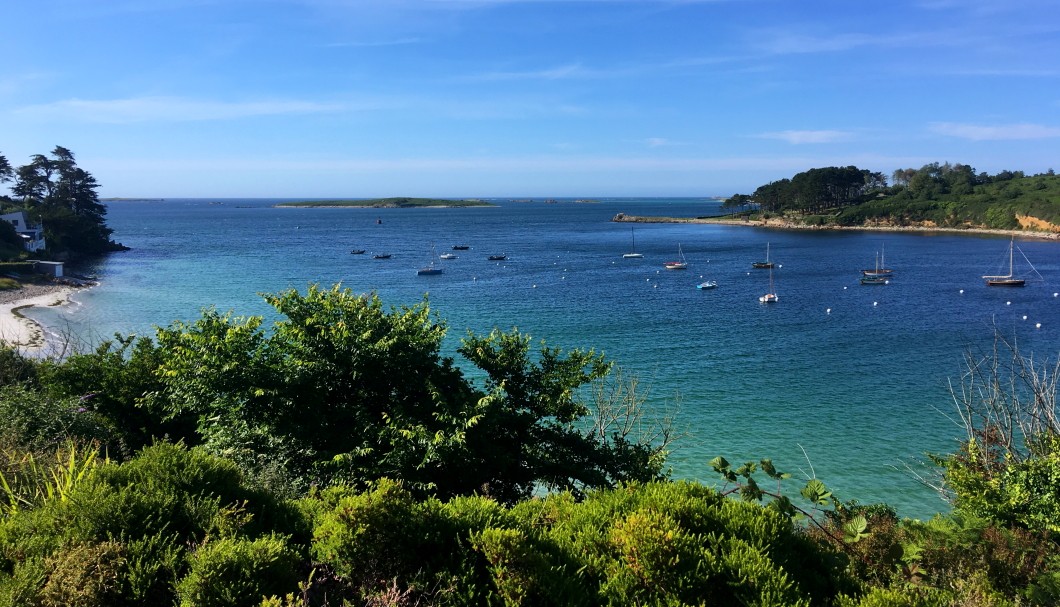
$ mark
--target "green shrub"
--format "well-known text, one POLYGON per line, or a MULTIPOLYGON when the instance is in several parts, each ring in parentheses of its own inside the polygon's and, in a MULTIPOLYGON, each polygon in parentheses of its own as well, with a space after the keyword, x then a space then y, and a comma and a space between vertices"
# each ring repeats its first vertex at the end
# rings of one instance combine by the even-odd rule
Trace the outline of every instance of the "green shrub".
POLYGON ((297 589, 299 580, 297 573, 298 555, 290 549, 285 539, 277 537, 264 537, 253 540, 226 538, 208 542, 197 549, 190 556, 189 574, 177 583, 177 591, 182 607, 230 607, 259 605, 266 596, 280 595, 297 589))
POLYGON ((40 593, 40 604, 44 607, 65 607, 71 605, 87 607, 109 607, 117 604, 121 597, 125 552, 121 544, 113 540, 97 543, 71 546, 50 556, 46 561, 48 577, 40 593))
MULTIPOLYGON (((0 580, 0 595, 44 591, 43 580, 34 586, 43 564, 63 563, 69 577, 77 574, 76 562, 86 569, 91 561, 80 546, 102 546, 112 541, 121 543, 121 600, 136 604, 172 604, 176 597, 175 582, 185 577, 194 557, 188 555, 188 547, 228 539, 255 542, 255 538, 298 535, 307 540, 310 535, 293 510, 268 495, 246 487, 234 465, 195 449, 189 450, 178 445, 160 444, 145 449, 138 457, 121 464, 110 463, 93 468, 61 494, 55 492, 33 509, 22 509, 0 520, 0 571, 11 571, 11 577, 0 580)), ((284 586, 281 591, 289 591, 295 586, 284 586)), ((299 549, 294 542, 287 551, 299 549)))
POLYGON ((105 444, 114 435, 106 419, 85 408, 79 399, 71 397, 55 397, 15 384, 0 387, 0 436, 5 444, 11 445, 26 451, 41 452, 53 451, 69 439, 84 442, 98 441, 105 444))

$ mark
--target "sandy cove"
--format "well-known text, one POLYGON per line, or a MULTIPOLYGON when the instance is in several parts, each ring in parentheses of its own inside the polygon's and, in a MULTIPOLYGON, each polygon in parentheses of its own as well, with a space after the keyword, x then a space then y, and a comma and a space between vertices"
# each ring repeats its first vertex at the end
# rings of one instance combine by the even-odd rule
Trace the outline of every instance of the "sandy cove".
POLYGON ((1006 230, 979 228, 951 228, 931 226, 899 226, 889 225, 867 226, 815 226, 793 223, 784 219, 752 220, 730 219, 715 217, 690 218, 654 217, 633 216, 621 213, 612 218, 613 222, 648 223, 686 223, 727 225, 779 229, 827 231, 863 231, 941 233, 998 235, 1049 240, 1060 240, 1060 232, 1029 230, 1006 230))
POLYGON ((43 328, 35 321, 22 315, 20 310, 34 306, 56 306, 66 304, 76 287, 68 285, 48 283, 32 284, 24 284, 20 289, 0 291, 0 342, 27 354, 39 353, 44 349, 46 342, 43 328))

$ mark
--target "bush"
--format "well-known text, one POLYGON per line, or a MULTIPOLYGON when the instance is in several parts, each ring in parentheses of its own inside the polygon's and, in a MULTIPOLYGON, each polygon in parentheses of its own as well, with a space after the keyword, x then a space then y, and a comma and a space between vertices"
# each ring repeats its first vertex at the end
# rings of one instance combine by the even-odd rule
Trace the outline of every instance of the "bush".
POLYGON ((230 607, 259 605, 264 597, 283 594, 298 589, 299 578, 296 573, 299 558, 284 539, 271 536, 256 539, 226 538, 206 543, 193 552, 189 560, 189 574, 177 583, 176 588, 182 607, 230 607))
MULTIPOLYGON (((0 579, 0 595, 44 597, 48 576, 61 569, 70 579, 111 562, 118 580, 100 591, 111 604, 172 604, 176 598, 175 584, 195 566, 203 567, 197 580, 211 580, 211 567, 224 571, 224 556, 205 551, 199 564, 188 547, 229 539, 249 542, 250 546, 237 545, 233 553, 265 558, 283 536, 308 538, 308 533, 292 510, 270 496, 246 487, 236 466, 197 450, 161 443, 144 450, 139 456, 123 464, 109 463, 90 468, 34 507, 21 509, 0 520, 0 571, 11 572, 10 578, 0 579), (112 558, 92 551, 105 546, 112 558), (270 542, 255 545, 256 538, 273 538, 270 542), (120 601, 110 595, 120 592, 120 601)), ((296 543, 281 553, 283 563, 290 563, 296 543)), ((269 577, 278 577, 272 568, 269 577)), ((287 585, 276 591, 295 588, 287 585)))

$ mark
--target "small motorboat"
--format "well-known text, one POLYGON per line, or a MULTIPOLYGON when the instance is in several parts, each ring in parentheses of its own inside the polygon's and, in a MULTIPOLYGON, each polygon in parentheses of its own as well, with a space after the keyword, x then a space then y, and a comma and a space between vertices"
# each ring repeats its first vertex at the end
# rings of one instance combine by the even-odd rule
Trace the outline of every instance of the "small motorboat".
POLYGON ((500 255, 492 255, 488 256, 488 260, 495 261, 499 261, 506 260, 506 255, 502 254, 498 254, 500 255))
POLYGON ((373 255, 374 260, 375 259, 390 259, 392 256, 392 254, 386 253, 382 253, 373 255))
POLYGON ((468 250, 470 246, 466 245, 453 245, 452 248, 454 250, 468 250))
POLYGON ((440 259, 447 260, 457 259, 457 255, 450 253, 446 253, 439 255, 440 259))
POLYGON ((367 252, 363 249, 355 249, 350 251, 350 254, 357 255, 365 254, 367 252))
POLYGON ((702 290, 713 289, 717 287, 717 282, 709 280, 698 284, 696 288, 702 290))

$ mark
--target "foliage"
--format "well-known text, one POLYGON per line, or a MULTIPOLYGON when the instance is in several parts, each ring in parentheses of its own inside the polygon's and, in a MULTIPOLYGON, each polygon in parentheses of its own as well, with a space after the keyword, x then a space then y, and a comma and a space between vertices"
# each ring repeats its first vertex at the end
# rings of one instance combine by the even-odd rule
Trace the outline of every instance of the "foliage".
POLYGON ((886 178, 880 173, 875 173, 853 166, 841 167, 814 168, 797 174, 790 179, 784 179, 761 186, 754 191, 753 199, 763 211, 776 212, 792 210, 804 213, 820 213, 824 210, 836 208, 855 202, 860 202, 862 198, 880 191, 886 187, 886 178))
POLYGON ((18 201, 18 210, 24 210, 31 219, 43 223, 49 252, 54 254, 80 256, 93 255, 124 248, 110 240, 112 230, 105 225, 106 207, 99 201, 96 189, 100 186, 91 174, 77 166, 72 151, 57 145, 48 156, 38 154, 33 156, 30 162, 14 171, 15 182, 10 191, 18 201))
POLYGON ((41 398, 77 398, 78 407, 102 419, 113 432, 113 436, 98 435, 93 438, 105 442, 112 456, 126 457, 151 444, 157 438, 193 445, 198 441, 194 420, 188 416, 173 415, 167 419, 162 412, 150 410, 151 396, 164 388, 156 372, 161 363, 161 352, 151 339, 116 335, 114 340, 101 342, 93 352, 75 353, 60 361, 47 361, 39 367, 39 381, 44 389, 41 398))
POLYGON ((844 208, 836 217, 840 225, 861 225, 876 221, 900 225, 929 223, 942 227, 980 227, 996 229, 1020 229, 1019 218, 1025 216, 1060 225, 1060 179, 1053 175, 1025 176, 1021 173, 1002 172, 997 175, 976 174, 970 166, 932 163, 917 170, 908 169, 909 181, 904 185, 896 185, 887 195, 844 208))
POLYGON ((986 353, 969 352, 966 356, 966 371, 959 388, 952 388, 958 415, 966 434, 957 451, 950 456, 934 456, 934 460, 942 469, 945 490, 959 511, 1007 525, 1016 525, 1027 529, 1060 532, 1060 425, 1056 401, 1057 383, 1060 378, 1060 363, 1039 363, 1019 351, 1016 343, 995 332, 994 349, 986 353))
POLYGON ((590 409, 579 400, 578 388, 606 373, 608 367, 596 353, 576 350, 566 353, 545 347, 532 357, 528 338, 516 332, 467 337, 458 351, 487 374, 483 390, 465 378, 452 359, 439 354, 447 327, 432 317, 427 304, 386 312, 377 296, 357 296, 337 285, 327 290, 312 285, 304 296, 293 290, 264 297, 283 317, 266 334, 260 317, 238 318, 208 309, 194 324, 177 323, 158 331, 159 374, 164 388, 152 397, 152 405, 174 417, 191 416, 198 420, 198 431, 208 449, 260 474, 270 470, 286 485, 302 488, 340 482, 362 487, 379 478, 398 478, 419 496, 434 495, 442 498, 484 492, 508 503, 528 496, 535 486, 576 489, 605 486, 630 478, 657 478, 665 452, 637 442, 619 432, 603 436, 586 427, 590 409))
POLYGON ((21 237, 16 230, 12 223, 5 221, 0 221, 0 259, 7 260, 15 260, 23 257, 24 249, 24 243, 21 237))
POLYGON ((57 478, 56 490, 23 507, 9 510, 0 521, 0 596, 23 597, 15 604, 34 604, 55 595, 57 604, 77 598, 69 592, 93 590, 85 605, 97 599, 105 604, 173 604, 177 585, 190 571, 196 574, 183 587, 210 597, 210 592, 221 592, 207 582, 238 568, 244 572, 246 585, 278 592, 294 589, 296 584, 277 586, 278 582, 291 579, 297 548, 276 534, 308 540, 308 532, 294 512, 269 495, 245 487, 235 466, 199 451, 167 444, 151 446, 129 462, 97 464, 85 453, 56 469, 76 473, 57 478), (56 580, 75 580, 93 576, 99 588, 66 588, 56 580), (218 547, 201 553, 188 548, 218 542, 218 547))
POLYGON ((1051 173, 1028 176, 1019 171, 1001 171, 995 175, 978 173, 969 165, 934 162, 917 169, 898 169, 892 174, 893 186, 888 187, 885 175, 851 167, 816 168, 758 187, 751 198, 736 194, 731 200, 740 202, 754 201, 763 212, 792 213, 807 225, 829 225, 856 226, 878 224, 905 226, 926 224, 951 228, 1021 229, 1021 218, 1028 217, 1060 226, 1060 178, 1051 173))
POLYGON ((98 440, 105 443, 114 435, 106 418, 87 409, 79 397, 51 396, 18 384, 0 387, 0 444, 12 445, 28 451, 41 451, 50 450, 71 438, 83 442, 98 440))
POLYGON ((691 483, 651 483, 590 492, 579 502, 569 492, 521 502, 509 511, 484 498, 460 498, 444 503, 433 500, 418 502, 396 483, 384 482, 368 493, 359 495, 332 489, 318 497, 313 554, 318 561, 332 563, 351 585, 344 598, 352 602, 375 593, 395 593, 407 598, 407 604, 516 605, 737 604, 826 604, 844 584, 842 574, 833 567, 834 560, 801 535, 787 518, 757 505, 729 501, 710 489, 691 483))
POLYGON ((267 536, 251 540, 240 538, 223 538, 202 544, 189 557, 189 573, 177 583, 176 590, 182 606, 193 607, 252 607, 260 604, 263 597, 284 593, 297 587, 299 579, 296 574, 299 557, 283 538, 267 536))

